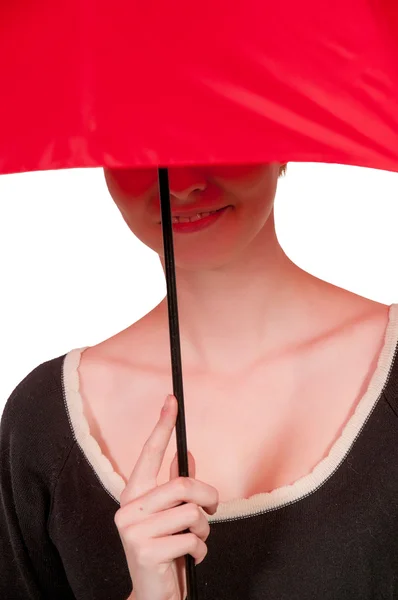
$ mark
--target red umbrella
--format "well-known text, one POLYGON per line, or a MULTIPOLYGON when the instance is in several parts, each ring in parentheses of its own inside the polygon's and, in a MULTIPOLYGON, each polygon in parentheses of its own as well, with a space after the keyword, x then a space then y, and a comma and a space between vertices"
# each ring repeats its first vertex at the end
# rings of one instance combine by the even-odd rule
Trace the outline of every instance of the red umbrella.
MULTIPOLYGON (((167 168, 172 165, 231 164, 300 161, 340 163, 398 171, 398 5, 396 1, 334 0, 333 4, 312 0, 278 2, 262 0, 203 0, 199 3, 126 0, 103 1, 71 0, 67 2, 3 3, 0 9, 0 54, 3 58, 0 101, 0 173, 82 167, 159 167, 174 391, 180 405, 176 429, 180 475, 188 476, 188 470, 178 320, 167 168)), ((194 561, 187 556, 188 599, 196 598, 194 561)))
POLYGON ((71 0, 62 3, 43 0, 33 3, 24 2, 0 3, 0 54, 2 58, 0 108, 0 173, 79 167, 116 167, 251 163, 274 161, 318 161, 397 170, 398 102, 398 6, 395 0, 334 0, 333 7, 325 0, 284 1, 266 0, 203 0, 199 3, 126 0, 105 1, 71 0))

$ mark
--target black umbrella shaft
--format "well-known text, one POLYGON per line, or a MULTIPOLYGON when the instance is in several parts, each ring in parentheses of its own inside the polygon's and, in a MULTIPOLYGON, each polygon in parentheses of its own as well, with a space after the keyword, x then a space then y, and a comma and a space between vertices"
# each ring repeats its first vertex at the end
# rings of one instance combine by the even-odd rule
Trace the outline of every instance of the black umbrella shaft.
MULTIPOLYGON (((189 476, 186 429, 183 388, 181 353, 178 312, 176 280, 174 254, 172 223, 170 204, 170 196, 168 172, 167 168, 159 168, 158 172, 164 252, 165 271, 166 277, 171 357, 173 392, 178 402, 178 413, 176 423, 176 434, 179 476, 189 476)), ((187 600, 198 600, 195 565, 193 557, 189 554, 185 556, 187 585, 187 600)), ((183 532, 188 533, 189 529, 183 532)))

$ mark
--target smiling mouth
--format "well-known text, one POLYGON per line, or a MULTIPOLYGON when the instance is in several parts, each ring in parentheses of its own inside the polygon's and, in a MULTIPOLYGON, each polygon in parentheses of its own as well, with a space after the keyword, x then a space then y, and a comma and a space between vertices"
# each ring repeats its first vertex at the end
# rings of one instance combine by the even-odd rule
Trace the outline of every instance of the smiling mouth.
MULTIPOLYGON (((190 216, 172 216, 172 224, 182 223, 195 222, 221 211, 229 206, 224 206, 224 207, 212 211, 208 211, 198 212, 190 216)), ((161 225, 161 221, 157 223, 161 225)))

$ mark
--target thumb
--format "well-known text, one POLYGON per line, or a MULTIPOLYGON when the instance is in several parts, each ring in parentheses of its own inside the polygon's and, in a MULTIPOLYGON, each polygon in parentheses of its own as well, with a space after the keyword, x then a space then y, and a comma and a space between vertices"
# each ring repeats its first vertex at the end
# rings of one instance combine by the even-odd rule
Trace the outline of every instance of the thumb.
MULTIPOLYGON (((178 468, 178 456, 176 452, 170 466, 170 480, 174 479, 179 477, 178 468)), ((188 465, 189 477, 195 478, 196 472, 196 465, 195 460, 191 452, 188 449, 188 465)))

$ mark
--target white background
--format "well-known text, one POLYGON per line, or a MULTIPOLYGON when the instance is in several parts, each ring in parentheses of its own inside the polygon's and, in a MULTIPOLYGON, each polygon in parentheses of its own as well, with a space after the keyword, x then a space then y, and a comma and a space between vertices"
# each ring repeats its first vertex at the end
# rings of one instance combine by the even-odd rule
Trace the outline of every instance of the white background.
MULTIPOLYGON (((0 415, 11 392, 28 373, 44 361, 60 356, 74 348, 94 345, 127 327, 155 306, 166 293, 163 273, 157 256, 134 237, 107 192, 102 169, 76 169, 0 176, 0 254, 1 258, 0 349, 0 415)), ((281 244, 294 262, 316 276, 369 298, 388 304, 398 301, 398 174, 349 166, 302 163, 289 163, 286 177, 279 180, 276 202, 276 226, 281 244)))

